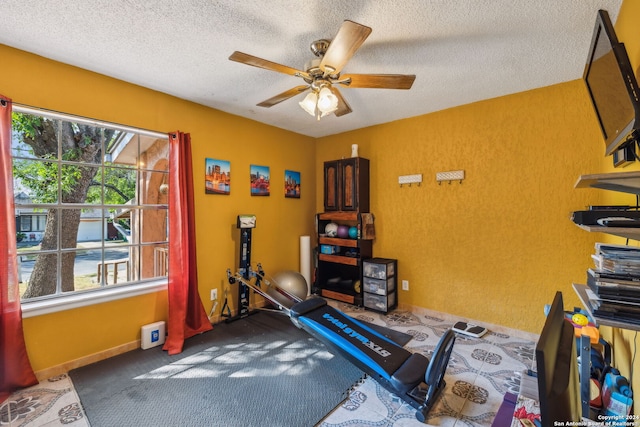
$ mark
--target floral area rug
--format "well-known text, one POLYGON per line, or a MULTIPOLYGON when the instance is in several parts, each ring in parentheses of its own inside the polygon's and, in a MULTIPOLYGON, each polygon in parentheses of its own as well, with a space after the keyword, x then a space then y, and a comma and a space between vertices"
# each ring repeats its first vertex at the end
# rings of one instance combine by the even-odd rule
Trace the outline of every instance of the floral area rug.
POLYGON ((0 404, 0 426, 22 427, 22 426, 67 425, 77 427, 89 427, 88 423, 72 383, 68 375, 64 374, 41 382, 37 385, 15 392, 5 401, 0 404))

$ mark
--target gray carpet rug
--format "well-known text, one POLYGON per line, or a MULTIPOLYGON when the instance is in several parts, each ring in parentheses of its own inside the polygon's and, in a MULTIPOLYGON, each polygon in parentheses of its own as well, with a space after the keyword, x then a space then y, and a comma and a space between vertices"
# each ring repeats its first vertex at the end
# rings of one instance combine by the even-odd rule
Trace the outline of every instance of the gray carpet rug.
POLYGON ((294 426, 298 427, 313 426, 347 397, 348 391, 364 374, 341 356, 331 354, 324 345, 293 325, 287 317, 276 313, 262 312, 228 324, 217 324, 213 330, 186 340, 183 353, 171 357, 159 347, 146 350, 137 350, 68 372, 92 427, 131 426, 294 426))

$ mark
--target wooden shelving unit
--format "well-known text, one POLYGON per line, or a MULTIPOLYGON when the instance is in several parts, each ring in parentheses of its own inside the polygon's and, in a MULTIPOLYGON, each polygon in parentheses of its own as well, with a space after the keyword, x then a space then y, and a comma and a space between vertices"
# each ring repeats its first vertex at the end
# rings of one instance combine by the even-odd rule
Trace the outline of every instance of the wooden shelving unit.
POLYGON ((372 257, 373 238, 368 236, 366 230, 367 224, 363 219, 363 215, 369 215, 369 160, 357 157, 324 162, 324 202, 325 212, 317 214, 316 219, 318 250, 318 261, 315 285, 315 291, 322 296, 360 306, 363 306, 362 275, 362 261, 372 257), (329 223, 358 228, 358 238, 343 238, 325 235, 325 228, 329 223))

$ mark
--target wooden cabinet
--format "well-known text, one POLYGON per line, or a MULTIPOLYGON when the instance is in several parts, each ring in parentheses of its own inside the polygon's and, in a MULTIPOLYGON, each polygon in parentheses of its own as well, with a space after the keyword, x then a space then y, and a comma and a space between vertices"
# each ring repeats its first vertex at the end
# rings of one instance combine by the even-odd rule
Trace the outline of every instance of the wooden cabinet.
POLYGON ((370 203, 369 182, 369 160, 360 157, 342 159, 324 162, 324 208, 325 212, 336 211, 345 211, 368 212, 370 203))
POLYGON ((372 238, 362 238, 372 236, 366 233, 368 223, 367 218, 371 214, 362 214, 355 212, 327 212, 317 214, 318 250, 318 259, 316 277, 316 292, 322 296, 360 306, 363 306, 362 279, 362 262, 372 257, 372 248, 373 242, 372 238), (332 236, 328 236, 325 232, 326 228, 331 222, 346 227, 354 227, 360 231, 356 238, 332 236))

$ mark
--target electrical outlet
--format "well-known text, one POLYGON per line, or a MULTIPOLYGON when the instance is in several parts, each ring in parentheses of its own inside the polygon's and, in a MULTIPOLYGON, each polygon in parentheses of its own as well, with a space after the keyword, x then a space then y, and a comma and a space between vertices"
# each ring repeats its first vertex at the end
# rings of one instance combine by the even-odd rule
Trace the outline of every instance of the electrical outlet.
POLYGON ((211 301, 216 301, 217 299, 217 289, 211 289, 210 297, 211 301))
POLYGON ((402 290, 407 291, 409 290, 409 281, 407 280, 402 280, 402 290))

